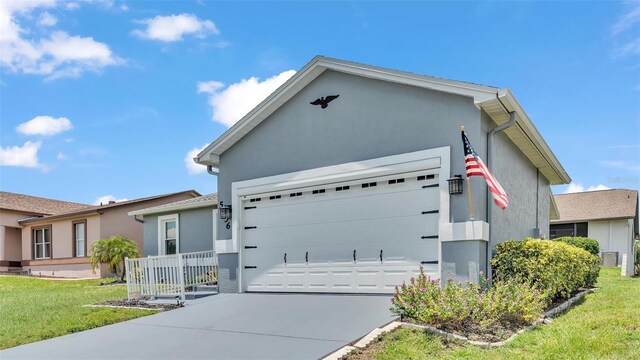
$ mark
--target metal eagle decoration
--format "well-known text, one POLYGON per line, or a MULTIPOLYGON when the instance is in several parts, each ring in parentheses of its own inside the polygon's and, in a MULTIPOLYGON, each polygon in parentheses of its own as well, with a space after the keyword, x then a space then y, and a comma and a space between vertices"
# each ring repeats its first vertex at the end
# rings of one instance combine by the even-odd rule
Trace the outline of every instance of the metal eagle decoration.
POLYGON ((327 108, 328 104, 332 101, 339 97, 341 95, 329 95, 331 96, 322 97, 317 99, 312 102, 309 103, 312 105, 320 105, 322 110, 323 109, 327 108))

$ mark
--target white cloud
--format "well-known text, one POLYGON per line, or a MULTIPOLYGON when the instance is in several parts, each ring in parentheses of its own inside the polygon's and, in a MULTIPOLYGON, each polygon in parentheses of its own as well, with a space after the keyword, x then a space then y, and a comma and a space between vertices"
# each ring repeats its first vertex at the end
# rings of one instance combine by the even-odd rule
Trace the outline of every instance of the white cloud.
POLYGON ((265 80, 261 82, 258 77, 252 77, 230 85, 223 90, 224 84, 218 81, 200 82, 197 83, 198 93, 205 93, 209 95, 209 104, 212 109, 212 119, 229 127, 234 124, 290 78, 297 72, 293 70, 288 70, 265 80))
POLYGON ((57 156, 55 157, 59 160, 68 160, 69 158, 66 154, 62 152, 58 152, 57 156))
POLYGON ((618 18, 611 28, 611 30, 614 35, 621 33, 629 29, 634 25, 640 21, 640 5, 635 5, 637 6, 631 8, 628 12, 618 18))
POLYGON ((640 53, 640 38, 635 38, 637 39, 630 40, 626 42, 615 50, 615 55, 618 57, 623 57, 629 55, 634 55, 640 53))
POLYGON ((41 146, 41 142, 31 142, 27 141, 23 146, 18 146, 0 147, 0 166, 11 166, 33 168, 37 168, 42 167, 38 160, 38 151, 41 146))
POLYGON ((58 134, 73 129, 73 126, 70 120, 64 117, 54 118, 50 116, 37 116, 30 120, 17 126, 16 131, 25 135, 39 135, 48 136, 58 134))
POLYGON ((607 190, 611 188, 602 184, 600 184, 593 186, 589 186, 589 187, 585 189, 585 188, 582 184, 578 183, 571 182, 567 187, 564 192, 566 194, 571 193, 575 193, 588 191, 592 191, 607 190))
POLYGON ((611 27, 611 34, 615 37, 617 45, 614 51, 614 56, 618 58, 633 55, 640 54, 640 30, 637 25, 640 24, 640 2, 632 1, 628 3, 629 7, 626 13, 620 16, 616 22, 611 27))
POLYGON ((214 23, 209 20, 201 20, 193 14, 187 14, 183 13, 178 15, 158 16, 137 21, 146 25, 146 29, 137 29, 132 31, 133 34, 141 38, 166 42, 171 42, 182 41, 184 35, 193 35, 199 38, 203 38, 210 34, 218 34, 219 31, 214 23))
POLYGON ((112 195, 105 195, 99 197, 94 201, 93 205, 105 205, 112 201, 118 202, 125 201, 129 200, 125 198, 119 199, 112 195))
POLYGON ((600 161, 599 163, 605 166, 629 171, 634 172, 640 173, 640 165, 625 161, 621 160, 611 160, 607 161, 600 161))
MULTIPOLYGON (((56 1, 39 0, 41 1, 0 1, 0 65, 11 72, 18 73, 46 75, 48 80, 63 77, 76 77, 87 71, 93 71, 97 72, 107 66, 120 64, 124 62, 112 52, 109 46, 90 37, 73 36, 63 31, 57 31, 41 36, 33 36, 34 32, 24 24, 32 18, 28 15, 36 9, 56 7, 56 1)), ((48 17, 43 15, 38 22, 51 26, 55 23, 53 15, 48 17)))
POLYGON ((50 12, 43 12, 40 16, 38 20, 38 25, 43 26, 53 26, 57 24, 57 18, 49 13, 50 12))
POLYGON ((185 166, 189 174, 200 174, 206 172, 206 166, 195 163, 193 159, 197 156, 197 154, 201 152, 208 144, 206 144, 199 148, 194 148, 189 151, 186 155, 184 159, 185 166))

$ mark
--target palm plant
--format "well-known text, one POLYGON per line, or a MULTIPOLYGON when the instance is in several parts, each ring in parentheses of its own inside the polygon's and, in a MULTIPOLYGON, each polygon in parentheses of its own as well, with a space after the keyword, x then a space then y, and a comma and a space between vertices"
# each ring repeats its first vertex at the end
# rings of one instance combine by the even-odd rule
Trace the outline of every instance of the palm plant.
POLYGON ((104 263, 108 264, 110 270, 116 275, 121 274, 121 281, 123 281, 126 274, 126 269, 124 263, 124 258, 135 258, 140 256, 140 252, 135 243, 125 237, 118 235, 114 235, 109 238, 97 240, 91 247, 90 252, 90 259, 91 265, 94 271, 100 264, 104 263))

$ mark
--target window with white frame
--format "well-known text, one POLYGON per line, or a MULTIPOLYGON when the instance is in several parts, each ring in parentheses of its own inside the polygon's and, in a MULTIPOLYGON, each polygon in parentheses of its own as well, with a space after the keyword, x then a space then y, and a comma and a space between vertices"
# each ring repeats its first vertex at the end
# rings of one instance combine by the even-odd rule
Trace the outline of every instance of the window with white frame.
POLYGON ((74 257, 86 257, 86 220, 80 220, 78 221, 74 221, 73 224, 74 249, 74 257))
POLYGON ((178 214, 171 215, 161 216, 158 218, 159 224, 158 251, 159 255, 170 255, 179 253, 179 229, 178 214))
POLYGON ((39 227, 32 229, 33 241, 33 259, 46 259, 51 258, 51 225, 47 226, 39 227))

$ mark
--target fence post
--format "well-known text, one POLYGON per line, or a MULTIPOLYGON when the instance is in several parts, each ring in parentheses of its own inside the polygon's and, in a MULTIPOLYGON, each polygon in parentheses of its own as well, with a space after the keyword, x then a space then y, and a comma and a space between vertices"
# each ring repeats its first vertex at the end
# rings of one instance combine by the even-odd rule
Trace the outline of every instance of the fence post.
POLYGON ((181 254, 177 254, 178 262, 178 279, 180 288, 181 300, 185 301, 186 297, 185 296, 185 281, 184 276, 183 261, 182 256, 181 254))
POLYGON ((124 258, 126 277, 127 294, 129 302, 131 299, 131 285, 132 281, 130 281, 130 273, 128 257, 126 257, 124 258))

